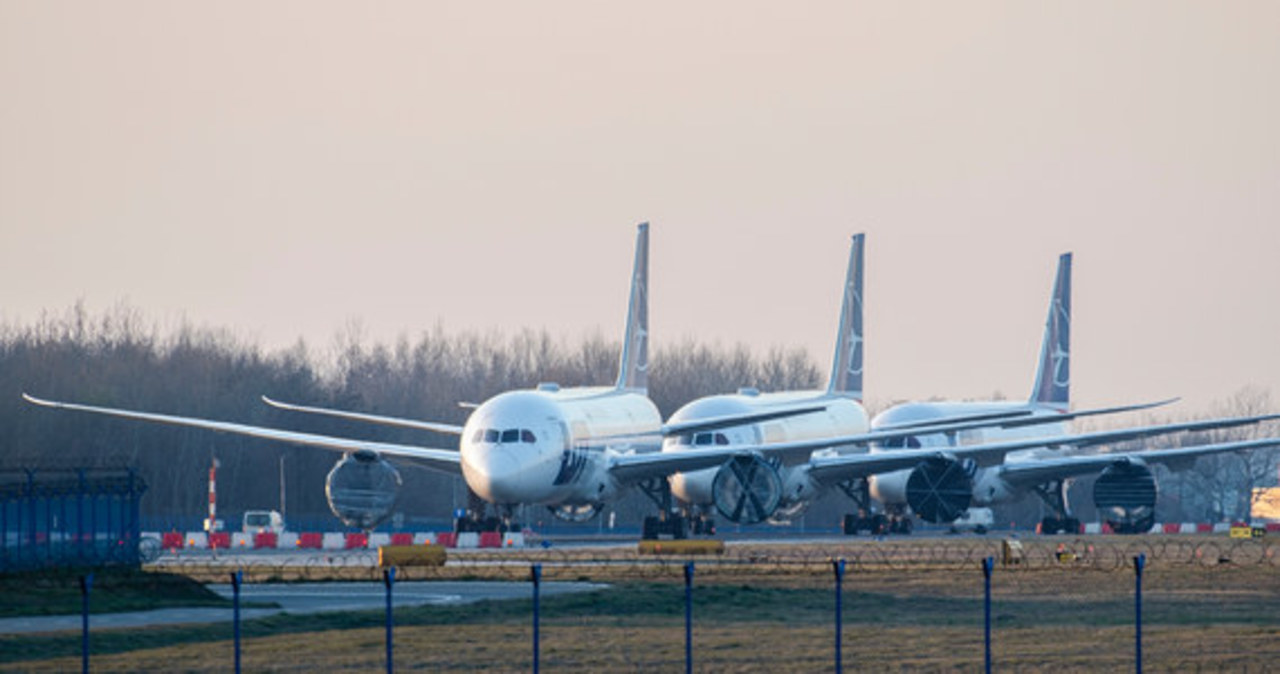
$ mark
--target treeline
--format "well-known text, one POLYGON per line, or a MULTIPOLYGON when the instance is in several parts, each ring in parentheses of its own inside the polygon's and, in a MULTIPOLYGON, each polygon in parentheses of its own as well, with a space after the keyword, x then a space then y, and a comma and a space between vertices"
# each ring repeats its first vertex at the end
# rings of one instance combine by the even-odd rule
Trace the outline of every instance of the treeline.
MULTIPOLYGON (((367 343, 357 328, 348 329, 320 351, 301 341, 289 348, 269 352, 229 331, 184 325, 164 330, 127 305, 94 315, 79 304, 61 315, 47 315, 28 325, 0 324, 0 468, 135 467, 150 486, 143 503, 144 517, 178 517, 197 522, 207 511, 207 474, 212 456, 219 459, 218 514, 230 520, 246 509, 280 507, 282 484, 288 518, 336 526, 325 501, 323 481, 337 454, 233 435, 37 408, 19 399, 24 391, 40 397, 398 443, 454 448, 456 437, 279 411, 261 402, 260 395, 302 404, 461 424, 469 413, 459 402, 478 403, 502 391, 552 382, 565 386, 613 384, 620 344, 597 335, 573 342, 528 329, 511 335, 469 332, 450 333, 439 327, 391 344, 367 343)), ((651 356, 650 395, 665 418, 691 399, 751 386, 763 391, 818 388, 826 377, 803 350, 773 349, 759 357, 744 346, 709 346, 688 340, 659 347, 651 356)), ((1251 488, 1276 484, 1276 450, 1204 459, 1180 473, 1157 468, 1161 493, 1157 518, 1164 522, 1246 518, 1251 488)), ((400 506, 409 527, 425 519, 441 522, 467 501, 462 479, 406 466, 400 506)), ((1246 388, 1213 410, 1212 417, 1274 412, 1268 392, 1246 388)), ((1265 425, 1148 442, 1150 447, 1278 435, 1278 427, 1265 425)), ((852 504, 834 490, 806 514, 807 526, 832 529, 852 504)), ((1027 526, 1041 518, 1040 502, 1033 496, 997 509, 997 524, 1027 526)), ((633 526, 653 507, 637 492, 612 507, 619 525, 633 526)), ((1092 476, 1076 481, 1069 494, 1081 520, 1092 521, 1092 476)), ((1109 425, 1164 423, 1178 418, 1116 418, 1109 425)), ((525 513, 526 521, 550 520, 544 509, 525 513)))
MULTIPOLYGON (((0 324, 0 468, 135 466, 150 486, 143 503, 144 515, 180 514, 198 518, 207 511, 207 471, 214 454, 219 459, 218 494, 221 515, 233 516, 246 509, 279 507, 282 469, 290 517, 327 518, 323 480, 339 455, 238 436, 38 408, 19 399, 23 391, 38 397, 354 437, 378 441, 455 448, 456 437, 290 413, 265 406, 259 396, 303 404, 462 424, 468 413, 459 402, 477 403, 503 391, 552 381, 564 386, 611 385, 616 377, 620 343, 595 336, 574 343, 528 329, 509 336, 496 333, 449 333, 439 327, 391 344, 366 343, 357 328, 344 331, 321 354, 301 340, 288 349, 269 352, 229 331, 184 325, 166 332, 128 306, 93 315, 79 304, 62 315, 47 315, 30 325, 0 324)), ((712 347, 688 341, 657 349, 651 358, 650 395, 665 418, 692 398, 752 386, 765 390, 815 388, 823 378, 805 351, 774 349, 759 358, 744 346, 712 347)), ((403 469, 402 512, 444 518, 467 501, 462 480, 411 467, 403 469)), ((647 508, 641 500, 626 509, 647 508)))

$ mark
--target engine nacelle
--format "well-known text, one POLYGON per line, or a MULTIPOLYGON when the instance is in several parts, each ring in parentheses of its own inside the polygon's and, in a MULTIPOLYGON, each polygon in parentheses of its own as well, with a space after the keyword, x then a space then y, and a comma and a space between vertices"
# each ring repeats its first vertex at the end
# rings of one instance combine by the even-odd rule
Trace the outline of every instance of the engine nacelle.
POLYGON ((548 510, 558 519, 568 522, 577 523, 583 523, 589 521, 593 518, 600 512, 600 508, 599 504, 589 503, 583 504, 564 504, 557 506, 548 506, 548 510))
POLYGON ((1129 534, 1146 533, 1153 527, 1155 518, 1154 511, 1158 493, 1158 488, 1154 475, 1144 462, 1131 458, 1128 462, 1114 464, 1103 470, 1095 482, 1093 490, 1094 502, 1104 520, 1116 533, 1129 534))
POLYGON ((376 453, 369 451, 359 451, 347 455, 336 463, 326 478, 326 496, 332 512, 346 525, 368 531, 380 524, 390 517, 397 501, 402 481, 398 471, 376 453))
POLYGON ((766 520, 776 511, 782 494, 783 486, 777 469, 758 455, 743 455, 732 458, 718 470, 712 484, 712 499, 718 511, 729 520, 743 524, 753 524, 766 520))
POLYGON ((906 500, 915 514, 926 521, 933 523, 950 523, 966 512, 972 500, 974 466, 972 462, 964 462, 948 456, 940 455, 926 459, 910 472, 905 486, 906 500))

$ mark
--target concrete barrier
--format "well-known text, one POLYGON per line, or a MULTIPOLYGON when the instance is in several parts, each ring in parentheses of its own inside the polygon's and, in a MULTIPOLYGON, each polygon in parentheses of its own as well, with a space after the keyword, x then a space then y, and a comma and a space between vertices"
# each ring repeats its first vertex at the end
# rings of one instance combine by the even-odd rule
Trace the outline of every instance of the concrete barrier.
POLYGON ((346 537, 344 533, 338 532, 327 532, 323 534, 322 544, 322 548, 328 550, 341 550, 346 548, 346 537))
POLYGON ((299 534, 296 532, 288 532, 287 531, 279 534, 277 538, 276 547, 280 549, 293 549, 301 546, 299 544, 299 534))
POLYGON ((367 543, 369 548, 378 548, 392 544, 392 535, 387 533, 380 532, 377 532, 369 534, 367 543))
POLYGON ((323 548, 323 534, 316 532, 304 532, 298 534, 297 547, 305 549, 319 549, 323 548))
POLYGON ((208 534, 202 531, 195 532, 187 532, 185 536, 185 546, 189 548, 199 548, 204 549, 208 548, 208 534))
POLYGON ((274 549, 278 547, 278 534, 271 531, 262 531, 253 536, 253 547, 256 549, 274 549))
POLYGON ((414 544, 415 535, 407 532, 396 532, 391 534, 390 535, 390 545, 402 546, 414 544))
POLYGON ((1103 533, 1103 523, 1095 522, 1084 523, 1084 534, 1099 534, 1103 533))
POLYGON ((368 547, 369 539, 368 535, 363 533, 347 533, 345 538, 344 547, 346 549, 364 549, 368 547))
POLYGON ((503 542, 503 548, 520 548, 525 547, 526 543, 525 542, 524 534, 520 532, 509 532, 504 535, 503 542))
POLYGON ((501 532, 493 531, 480 532, 478 546, 481 548, 498 548, 502 546, 502 536, 501 532))
POLYGON ((430 544, 434 542, 434 538, 432 534, 427 532, 421 532, 412 534, 411 543, 414 544, 430 544))
POLYGON ((173 531, 171 532, 165 532, 161 538, 162 544, 162 549, 167 550, 179 550, 183 548, 185 543, 184 534, 180 532, 173 531))
POLYGON ((479 547, 480 538, 478 532, 462 532, 457 535, 456 548, 475 548, 479 547))

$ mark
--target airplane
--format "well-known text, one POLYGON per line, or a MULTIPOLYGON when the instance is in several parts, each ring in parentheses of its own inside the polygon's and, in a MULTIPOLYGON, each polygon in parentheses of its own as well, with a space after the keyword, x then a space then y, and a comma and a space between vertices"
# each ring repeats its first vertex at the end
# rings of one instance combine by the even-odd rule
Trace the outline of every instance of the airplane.
POLYGON ((1125 406, 1069 411, 1070 313, 1071 253, 1060 256, 1033 393, 1029 402, 953 403, 907 403, 878 414, 867 430, 864 415, 859 426, 862 364, 862 234, 853 241, 832 374, 826 392, 759 394, 753 391, 696 399, 673 414, 669 423, 693 421, 700 417, 782 408, 799 402, 824 404, 828 411, 752 423, 713 433, 684 434, 664 440, 664 453, 712 445, 740 447, 742 454, 717 469, 672 475, 671 490, 700 519, 703 534, 715 529, 706 519, 712 504, 723 517, 739 523, 783 522, 798 515, 825 490, 837 487, 859 505, 859 513, 844 516, 844 532, 910 533, 912 520, 904 515, 909 507, 926 522, 953 522, 971 505, 987 505, 1018 497, 1030 489, 1044 498, 1060 515, 1041 524, 1045 532, 1080 528, 1067 514, 1064 481, 1073 476, 1101 471, 1094 500, 1111 513, 1109 524, 1121 533, 1149 530, 1155 498, 1154 479, 1145 465, 1149 462, 1184 465, 1199 456, 1226 451, 1248 451, 1280 442, 1276 439, 1188 448, 1174 452, 1139 452, 1094 456, 1063 456, 1062 448, 1082 448, 1172 433, 1251 424, 1280 417, 1268 415, 1142 427, 1080 435, 1069 435, 1065 423, 1076 418, 1141 410, 1172 403, 1177 398, 1125 406), (872 494, 893 509, 894 519, 873 511, 872 494), (843 436, 830 430, 844 427, 854 432, 843 436))
MULTIPOLYGON (((1037 391, 1044 391, 1027 404, 956 405, 948 408, 935 405, 916 413, 879 416, 869 427, 862 403, 863 361, 864 233, 852 238, 831 371, 826 390, 765 393, 743 388, 736 394, 713 395, 694 400, 677 410, 668 420, 668 426, 704 420, 820 406, 818 411, 762 420, 714 431, 672 433, 664 438, 663 451, 672 453, 710 446, 742 446, 744 454, 722 466, 670 476, 671 493, 683 504, 677 516, 692 522, 694 534, 714 534, 714 512, 738 524, 784 523, 800 515, 827 486, 813 482, 809 473, 811 459, 841 456, 871 444, 875 450, 917 448, 920 438, 989 437, 993 439, 1063 435, 1066 419, 1139 410, 1167 404, 1174 399, 1150 403, 1067 412, 1065 396, 1051 377, 1066 375, 1068 341, 1058 339, 1058 331, 1046 336, 1046 359, 1054 367, 1037 380, 1037 391)), ((890 523, 883 515, 868 515, 867 481, 836 484, 864 508, 863 514, 846 516, 846 529, 887 530, 890 523)), ((1066 297, 1065 314, 1054 315, 1069 320, 1070 254, 1060 259, 1058 288, 1053 301, 1060 304, 1066 297)), ((911 519, 896 519, 897 532, 910 525, 911 519)), ((672 506, 658 501, 661 512, 672 506)))
MULTIPOLYGON (((297 411, 341 416, 371 422, 424 429, 459 436, 458 450, 374 442, 222 421, 46 400, 24 393, 23 398, 34 405, 262 438, 343 453, 326 478, 326 495, 334 515, 347 525, 370 531, 391 516, 404 481, 392 462, 408 462, 434 470, 462 476, 474 497, 465 517, 455 519, 456 531, 510 530, 516 505, 544 505, 557 517, 571 521, 586 521, 627 488, 664 482, 672 472, 723 464, 737 452, 715 447, 676 456, 661 453, 657 440, 664 431, 660 413, 647 395, 649 322, 648 297, 648 222, 638 226, 625 331, 617 378, 614 386, 561 388, 553 383, 501 393, 474 407, 463 426, 293 405, 266 399, 269 404, 297 411), (485 517, 485 504, 496 505, 499 517, 485 517)), ((745 418, 704 420, 679 427, 692 432, 743 422, 745 418)), ((809 410, 782 410, 745 417, 746 421, 803 413, 809 410)))

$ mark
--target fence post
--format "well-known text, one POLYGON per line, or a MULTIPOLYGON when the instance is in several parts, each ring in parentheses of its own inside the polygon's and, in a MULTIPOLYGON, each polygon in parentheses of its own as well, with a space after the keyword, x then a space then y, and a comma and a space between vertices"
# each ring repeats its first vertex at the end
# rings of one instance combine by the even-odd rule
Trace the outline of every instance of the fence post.
POLYGON ((842 558, 832 562, 835 581, 835 625, 834 646, 835 668, 836 674, 842 674, 842 634, 843 630, 842 623, 842 580, 847 562, 842 558))
POLYGON ((988 556, 983 560, 982 565, 984 580, 984 660, 985 672, 989 674, 992 670, 991 629, 991 581, 994 565, 994 557, 988 556))
POLYGON ((540 637, 539 633, 540 615, 540 588, 542 565, 538 564, 531 564, 531 571, 533 614, 532 637, 532 669, 535 674, 539 673, 540 663, 540 637))
POLYGON ((1141 674, 1143 667, 1142 642, 1142 577, 1146 560, 1144 552, 1134 557, 1135 579, 1135 645, 1136 673, 1141 674))
POLYGON ((94 573, 89 573, 79 578, 82 597, 82 673, 88 674, 89 670, 90 636, 89 623, 90 597, 94 577, 94 573))
POLYGON ((395 568, 394 566, 384 570, 383 575, 384 584, 386 589, 386 617, 385 621, 386 639, 386 670, 388 674, 393 673, 393 595, 392 590, 395 580, 395 568))
POLYGON ((238 570, 231 574, 231 579, 233 591, 233 623, 234 645, 234 670, 236 674, 240 674, 241 670, 241 642, 240 609, 240 600, 242 577, 242 570, 238 570))
POLYGON ((686 563, 684 570, 685 580, 685 617, 686 673, 691 674, 693 670, 692 659, 692 591, 693 581, 695 569, 694 562, 690 561, 686 563))

